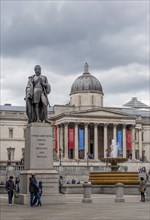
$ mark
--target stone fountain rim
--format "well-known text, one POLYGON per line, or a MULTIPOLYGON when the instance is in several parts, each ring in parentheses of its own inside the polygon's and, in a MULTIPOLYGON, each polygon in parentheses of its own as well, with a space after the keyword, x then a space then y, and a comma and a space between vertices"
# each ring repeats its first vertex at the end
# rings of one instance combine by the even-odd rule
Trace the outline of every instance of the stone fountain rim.
POLYGON ((119 163, 128 161, 128 158, 117 157, 115 158, 107 157, 109 158, 100 158, 100 161, 105 162, 111 163, 112 161, 116 161, 117 163, 121 162, 119 163))

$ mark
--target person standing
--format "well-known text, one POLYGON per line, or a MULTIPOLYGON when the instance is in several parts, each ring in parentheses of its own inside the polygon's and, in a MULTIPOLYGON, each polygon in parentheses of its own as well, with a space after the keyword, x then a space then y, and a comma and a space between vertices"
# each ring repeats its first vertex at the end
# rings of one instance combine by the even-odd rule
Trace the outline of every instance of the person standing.
POLYGON ((30 199, 30 205, 31 207, 35 206, 35 204, 37 200, 37 196, 38 188, 36 179, 34 174, 33 173, 29 179, 29 185, 30 199))
POLYGON ((145 197, 146 185, 146 181, 142 176, 140 179, 140 184, 139 191, 141 194, 141 202, 145 202, 145 197))
POLYGON ((62 192, 63 181, 63 177, 61 175, 59 178, 59 193, 64 194, 64 192, 62 192))
POLYGON ((15 182, 15 190, 18 194, 20 191, 20 181, 19 177, 16 177, 15 182))
POLYGON ((14 196, 15 185, 13 180, 13 176, 10 176, 8 180, 6 182, 6 190, 8 194, 8 203, 10 207, 12 204, 13 194, 14 196))
POLYGON ((37 206, 42 206, 41 198, 42 196, 42 190, 43 188, 42 181, 39 181, 38 186, 37 199, 37 206))

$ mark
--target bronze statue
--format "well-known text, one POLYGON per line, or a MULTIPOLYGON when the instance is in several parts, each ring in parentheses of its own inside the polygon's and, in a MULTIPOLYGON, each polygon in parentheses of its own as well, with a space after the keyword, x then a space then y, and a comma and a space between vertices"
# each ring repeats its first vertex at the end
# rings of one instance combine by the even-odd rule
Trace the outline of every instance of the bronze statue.
POLYGON ((43 122, 50 123, 48 120, 48 114, 47 110, 48 104, 50 107, 50 105, 47 94, 48 96, 49 92, 50 94, 51 88, 50 84, 49 84, 46 76, 41 75, 41 67, 38 65, 36 65, 34 69, 35 70, 35 74, 29 77, 28 83, 26 89, 26 98, 25 96, 26 104, 26 113, 28 117, 28 123, 35 122, 43 122))

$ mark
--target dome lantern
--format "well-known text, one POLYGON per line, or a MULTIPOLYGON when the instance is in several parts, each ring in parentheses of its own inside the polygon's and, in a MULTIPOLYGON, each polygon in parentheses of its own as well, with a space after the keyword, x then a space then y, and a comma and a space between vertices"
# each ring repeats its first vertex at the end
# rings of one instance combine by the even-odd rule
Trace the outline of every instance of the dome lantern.
POLYGON ((89 65, 86 63, 84 66, 84 73, 82 74, 85 74, 89 73, 88 70, 89 69, 89 65))

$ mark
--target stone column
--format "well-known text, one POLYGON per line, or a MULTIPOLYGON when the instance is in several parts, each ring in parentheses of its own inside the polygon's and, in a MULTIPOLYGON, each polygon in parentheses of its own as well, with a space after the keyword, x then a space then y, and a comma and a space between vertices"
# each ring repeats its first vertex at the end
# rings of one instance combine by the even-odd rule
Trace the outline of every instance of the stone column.
POLYGON ((64 158, 67 159, 68 159, 68 123, 65 123, 64 126, 65 126, 64 131, 64 137, 65 135, 64 140, 64 149, 65 147, 64 152, 64 158))
POLYGON ((75 159, 78 159, 78 144, 79 146, 78 139, 78 125, 79 124, 75 123, 75 159))
POLYGON ((59 135, 60 131, 60 127, 61 126, 57 125, 57 154, 58 154, 60 146, 60 133, 59 135))
POLYGON ((116 136, 117 124, 113 124, 113 138, 116 144, 116 136))
POLYGON ((126 158, 126 125, 123 125, 123 158, 126 158))
POLYGON ((138 135, 139 147, 139 158, 142 159, 142 136, 141 127, 138 131, 138 135))
POLYGON ((132 160, 135 160, 135 125, 133 125, 132 128, 132 160))
POLYGON ((91 194, 91 183, 84 183, 83 186, 84 192, 82 202, 85 203, 92 203, 91 194))
POLYGON ((58 153, 58 159, 59 157, 60 151, 59 150, 61 147, 63 153, 63 124, 61 124, 60 127, 60 139, 58 153))
POLYGON ((85 147, 84 154, 84 158, 87 159, 88 147, 88 125, 86 122, 85 127, 85 131, 84 129, 85 135, 85 147))
POLYGON ((107 133, 107 124, 104 124, 104 158, 107 157, 107 150, 108 146, 107 133))
POLYGON ((94 124, 94 159, 97 160, 98 160, 98 124, 94 124))
POLYGON ((116 195, 115 202, 125 202, 124 195, 124 191, 123 190, 124 184, 120 183, 116 183, 118 184, 115 184, 116 190, 116 195))

